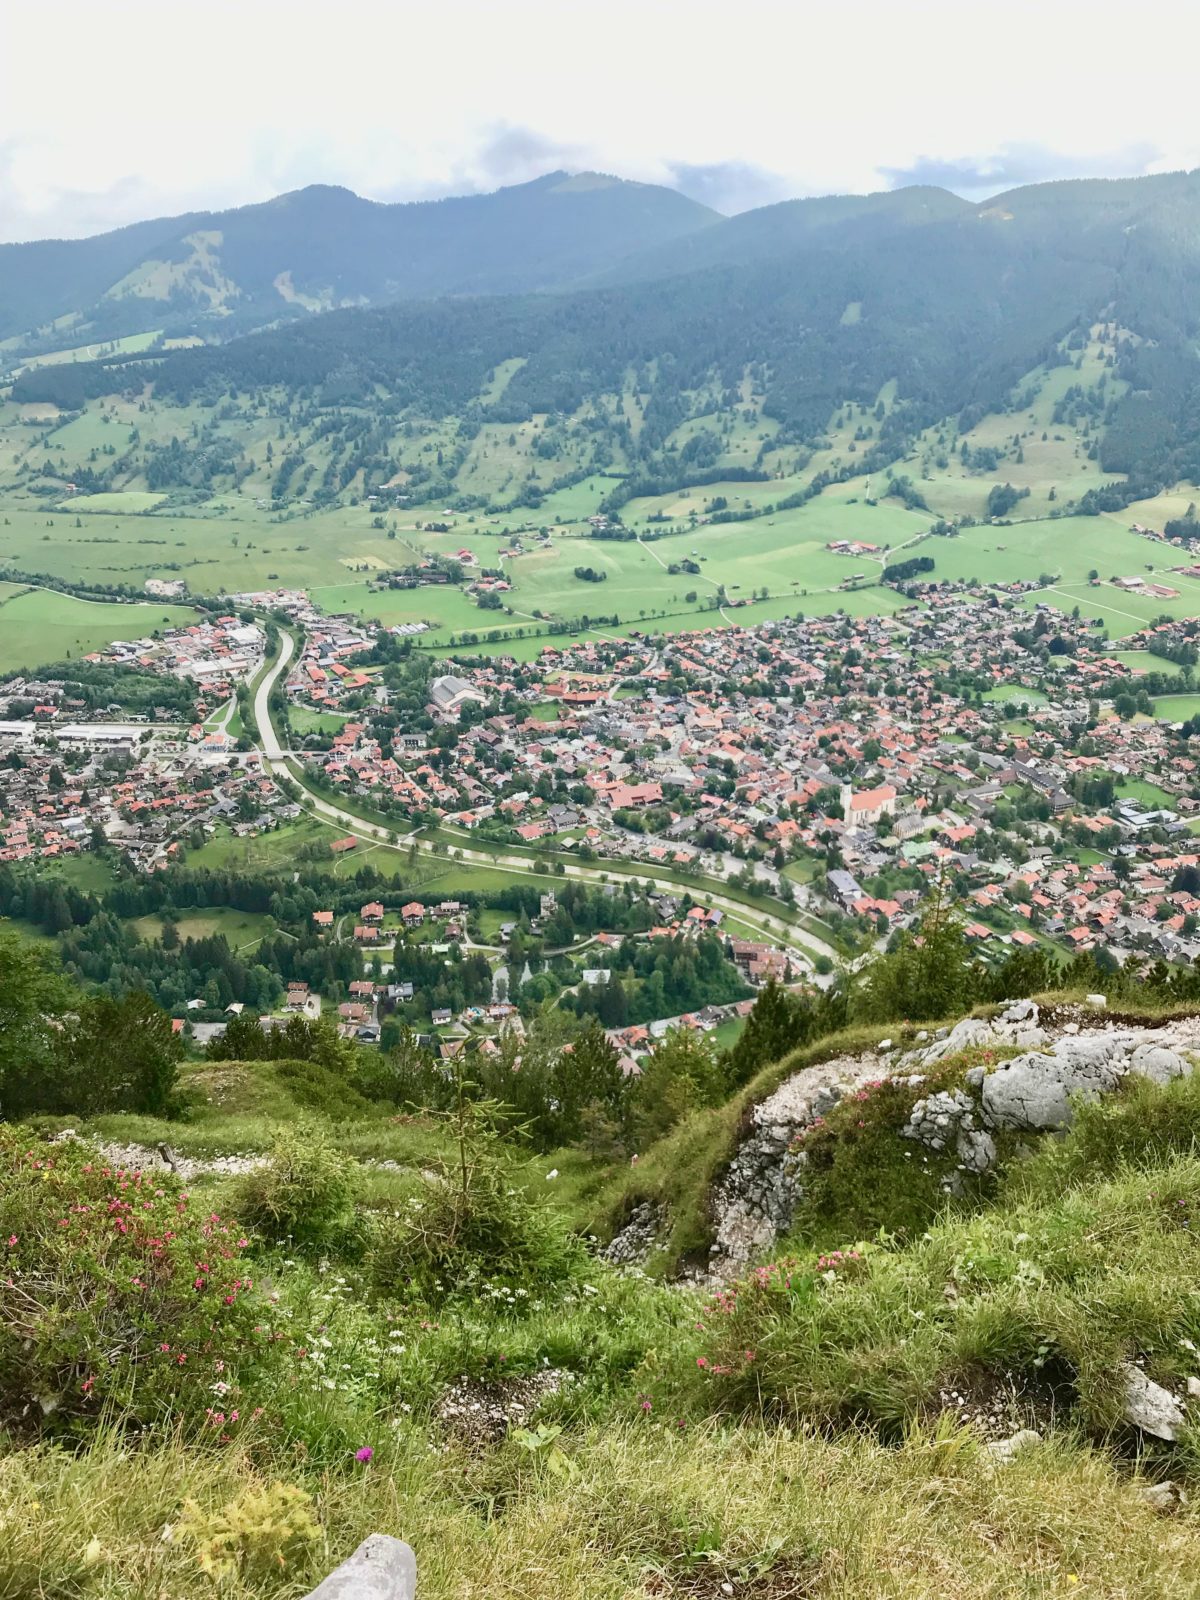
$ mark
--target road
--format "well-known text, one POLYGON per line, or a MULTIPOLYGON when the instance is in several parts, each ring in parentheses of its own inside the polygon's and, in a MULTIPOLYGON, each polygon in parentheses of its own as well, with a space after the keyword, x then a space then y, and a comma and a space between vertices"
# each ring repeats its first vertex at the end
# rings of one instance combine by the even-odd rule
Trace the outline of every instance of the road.
POLYGON ((268 762, 273 763, 283 762, 284 752, 270 717, 269 708, 270 694, 281 674, 285 673, 294 652, 295 644, 291 633, 280 631, 281 647, 278 659, 260 681, 254 696, 254 719, 261 740, 263 752, 268 762))
MULTIPOLYGON (((419 853, 440 858, 434 844, 415 835, 406 836, 400 845, 392 844, 389 829, 364 820, 304 786, 295 768, 287 764, 283 747, 270 718, 269 695, 281 673, 285 673, 295 647, 291 635, 283 632, 280 657, 261 681, 254 696, 254 716, 265 766, 276 778, 286 778, 301 789, 301 806, 315 819, 335 825, 344 833, 405 854, 415 845, 419 853)), ((691 889, 692 894, 786 951, 807 969, 811 969, 814 957, 826 956, 837 965, 841 954, 825 941, 775 915, 747 905, 721 892, 718 885, 699 880, 691 889)), ((491 867, 544 881, 558 875, 593 883, 613 882, 613 874, 602 862, 594 866, 568 861, 559 863, 562 873, 534 873, 534 863, 527 858, 465 847, 455 847, 455 858, 469 864, 491 867)), ((632 862, 635 877, 666 894, 678 896, 681 891, 678 881, 656 876, 654 869, 632 862)))

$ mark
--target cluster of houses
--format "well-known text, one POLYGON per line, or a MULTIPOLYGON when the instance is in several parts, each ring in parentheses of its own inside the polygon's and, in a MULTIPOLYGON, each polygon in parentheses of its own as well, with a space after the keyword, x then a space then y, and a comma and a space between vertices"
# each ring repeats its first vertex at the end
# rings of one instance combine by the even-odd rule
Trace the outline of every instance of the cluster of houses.
POLYGON ((210 697, 227 697, 238 683, 252 676, 262 662, 266 639, 258 622, 245 621, 234 614, 200 620, 157 637, 114 642, 82 658, 89 663, 107 662, 138 667, 193 682, 199 692, 210 697))
MULTIPOLYGON (((715 876, 750 867, 765 890, 803 901, 819 915, 835 911, 879 935, 917 919, 932 885, 946 882, 967 907, 979 941, 1052 943, 1066 951, 1086 947, 1086 920, 1056 914, 1027 895, 1030 859, 1049 861, 1090 904, 1109 889, 1085 863, 1095 853, 1120 862, 1122 910, 1100 925, 1116 951, 1150 948, 1190 959, 1190 909, 1160 904, 1161 857, 1184 862, 1200 811, 1197 767, 1169 723, 1144 716, 1122 721, 1111 709, 1117 690, 1137 691, 1139 671, 1090 625, 1037 601, 1032 609, 976 593, 937 592, 891 616, 798 619, 648 638, 577 639, 545 647, 531 664, 493 657, 460 663, 435 683, 430 709, 449 727, 468 700, 486 713, 464 724, 450 763, 431 764, 423 738, 393 737, 385 758, 368 708, 319 759, 329 779, 363 796, 384 794, 449 826, 526 846, 541 844, 715 876), (1108 772, 1117 788, 1108 807, 1088 803, 1085 779, 1108 772), (1030 649, 1028 635, 1036 618, 1040 631, 1063 640, 1061 654, 1030 649), (1138 798, 1135 780, 1151 777, 1158 793, 1152 803, 1138 798)), ((1163 652, 1171 625, 1158 624, 1125 644, 1163 652)))

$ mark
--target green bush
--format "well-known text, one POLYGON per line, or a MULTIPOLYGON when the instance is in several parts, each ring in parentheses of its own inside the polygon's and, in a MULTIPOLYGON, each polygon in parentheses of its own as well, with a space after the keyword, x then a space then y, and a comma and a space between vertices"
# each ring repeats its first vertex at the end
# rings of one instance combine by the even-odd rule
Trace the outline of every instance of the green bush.
POLYGON ((805 1159, 800 1179, 804 1191, 795 1217, 795 1232, 817 1244, 832 1247, 885 1230, 900 1237, 910 1237, 924 1229, 947 1202, 952 1173, 954 1193, 979 1193, 985 1183, 957 1172, 954 1153, 936 1154, 917 1142, 900 1136, 918 1099, 959 1085, 966 1067, 977 1061, 986 1065, 997 1059, 994 1050, 961 1054, 923 1074, 920 1084, 910 1084, 902 1079, 887 1079, 861 1086, 798 1137, 795 1151, 805 1159))
POLYGON ((111 1167, 78 1141, 32 1147, 22 1130, 0 1125, 0 1268, 5 1280, 0 1299, 0 1421, 21 1430, 73 1430, 108 1410, 127 1423, 148 1424, 167 1416, 205 1423, 215 1388, 235 1407, 238 1388, 269 1354, 269 1308, 255 1288, 244 1254, 248 1242, 237 1223, 195 1203, 170 1180, 111 1167))
POLYGON ((248 1174, 241 1189, 240 1210, 254 1228, 276 1243, 287 1241, 296 1246, 321 1246, 336 1236, 344 1241, 353 1224, 353 1189, 347 1158, 339 1151, 320 1124, 306 1120, 278 1130, 265 1165, 248 1174))
POLYGON ((572 1235, 564 1218, 552 1208, 534 1200, 517 1182, 513 1166, 503 1154, 500 1141, 485 1133, 474 1120, 461 1134, 459 1162, 444 1164, 423 1195, 410 1197, 402 1209, 378 1222, 367 1268, 379 1293, 419 1299, 431 1305, 484 1293, 501 1296, 514 1311, 530 1298, 552 1291, 562 1293, 581 1277, 588 1258, 581 1242, 572 1235))

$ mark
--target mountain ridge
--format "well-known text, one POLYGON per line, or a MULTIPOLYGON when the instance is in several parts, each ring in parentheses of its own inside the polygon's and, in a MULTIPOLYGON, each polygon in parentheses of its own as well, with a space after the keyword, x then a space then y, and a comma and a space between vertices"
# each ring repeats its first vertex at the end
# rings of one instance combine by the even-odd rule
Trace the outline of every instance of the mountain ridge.
POLYGON ((560 170, 491 193, 393 204, 366 199, 341 186, 311 185, 248 206, 152 219, 82 240, 46 240, 0 246, 0 338, 27 349, 65 347, 84 332, 92 343, 156 330, 226 337, 302 312, 444 294, 521 292, 563 286, 639 247, 662 244, 720 220, 717 212, 670 189, 597 174, 570 174, 560 170))

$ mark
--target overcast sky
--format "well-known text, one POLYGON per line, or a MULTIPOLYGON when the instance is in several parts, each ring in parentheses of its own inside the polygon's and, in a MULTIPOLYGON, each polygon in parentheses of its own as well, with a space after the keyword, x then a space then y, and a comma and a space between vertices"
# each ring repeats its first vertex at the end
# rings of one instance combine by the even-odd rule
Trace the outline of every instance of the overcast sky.
POLYGON ((1045 177, 1114 176, 1200 166, 1200 126, 1195 89, 1200 23, 1197 0, 1141 0, 1135 7, 1106 0, 860 0, 844 7, 798 0, 553 0, 324 1, 282 0, 58 0, 50 7, 0 0, 0 240, 89 234, 149 216, 256 201, 311 182, 341 183, 377 200, 415 199, 490 189, 556 168, 593 169, 674 185, 728 213, 790 196, 936 182, 973 198, 1045 177))

